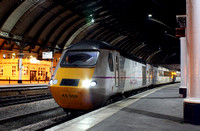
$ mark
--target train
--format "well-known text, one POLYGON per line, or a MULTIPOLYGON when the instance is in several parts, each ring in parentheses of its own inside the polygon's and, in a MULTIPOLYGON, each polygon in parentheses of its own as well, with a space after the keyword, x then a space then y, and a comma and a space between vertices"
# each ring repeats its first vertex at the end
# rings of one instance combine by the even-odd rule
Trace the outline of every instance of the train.
POLYGON ((86 41, 82 41, 72 45, 65 50, 63 52, 58 63, 51 79, 48 86, 49 86, 51 93, 56 102, 60 106, 65 110, 90 110, 95 109, 102 106, 110 99, 114 96, 135 90, 142 88, 147 87, 154 85, 176 82, 180 81, 180 71, 173 71, 163 67, 155 66, 148 64, 141 60, 136 57, 129 57, 121 54, 116 48, 109 44, 105 42, 101 41, 88 40, 86 41))

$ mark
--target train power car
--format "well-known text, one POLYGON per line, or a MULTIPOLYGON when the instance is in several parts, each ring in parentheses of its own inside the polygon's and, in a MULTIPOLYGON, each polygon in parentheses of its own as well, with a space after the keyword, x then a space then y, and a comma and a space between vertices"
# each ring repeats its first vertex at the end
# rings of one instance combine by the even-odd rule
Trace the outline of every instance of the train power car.
POLYGON ((117 94, 122 94, 129 91, 140 88, 152 85, 172 82, 175 81, 175 75, 171 75, 172 73, 168 69, 159 67, 155 67, 140 61, 128 58, 121 56, 119 52, 114 48, 110 45, 104 42, 100 41, 84 41, 74 44, 64 51, 63 52, 59 62, 55 70, 51 81, 49 85, 52 95, 57 103, 63 108, 67 110, 90 110, 102 106, 108 99, 117 94))

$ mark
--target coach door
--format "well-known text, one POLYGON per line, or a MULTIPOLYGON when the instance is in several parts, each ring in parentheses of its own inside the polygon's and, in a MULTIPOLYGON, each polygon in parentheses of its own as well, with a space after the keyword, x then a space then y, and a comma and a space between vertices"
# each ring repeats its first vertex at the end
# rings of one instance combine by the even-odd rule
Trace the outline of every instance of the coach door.
POLYGON ((119 58, 117 54, 115 57, 115 86, 117 86, 118 88, 119 84, 119 58))
POLYGON ((142 85, 146 85, 146 67, 144 66, 142 66, 142 85))

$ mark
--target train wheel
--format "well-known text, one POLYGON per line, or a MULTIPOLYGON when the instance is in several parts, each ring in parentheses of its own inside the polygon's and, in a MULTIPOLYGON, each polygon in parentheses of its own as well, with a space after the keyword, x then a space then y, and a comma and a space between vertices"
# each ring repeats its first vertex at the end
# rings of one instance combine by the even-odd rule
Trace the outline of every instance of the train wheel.
POLYGON ((63 107, 64 112, 68 115, 66 116, 69 116, 70 112, 68 109, 64 108, 63 107))
POLYGON ((74 117, 78 116, 79 115, 79 111, 75 110, 71 110, 70 113, 71 116, 74 117))
POLYGON ((113 101, 112 99, 108 99, 105 103, 104 106, 111 104, 113 101))
POLYGON ((63 108, 64 112, 68 115, 67 116, 71 117, 75 117, 79 115, 79 111, 78 110, 74 110, 63 108))

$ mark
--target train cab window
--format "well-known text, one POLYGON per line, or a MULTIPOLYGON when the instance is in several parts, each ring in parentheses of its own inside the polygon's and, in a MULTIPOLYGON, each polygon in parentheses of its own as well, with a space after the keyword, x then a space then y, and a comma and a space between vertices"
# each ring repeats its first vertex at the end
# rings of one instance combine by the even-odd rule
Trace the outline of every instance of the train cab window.
POLYGON ((99 53, 99 51, 67 51, 62 59, 61 63, 60 64, 61 67, 88 67, 96 65, 98 59, 99 53))
POLYGON ((109 53, 108 58, 108 62, 110 71, 113 72, 114 70, 113 64, 113 60, 112 53, 109 53))

